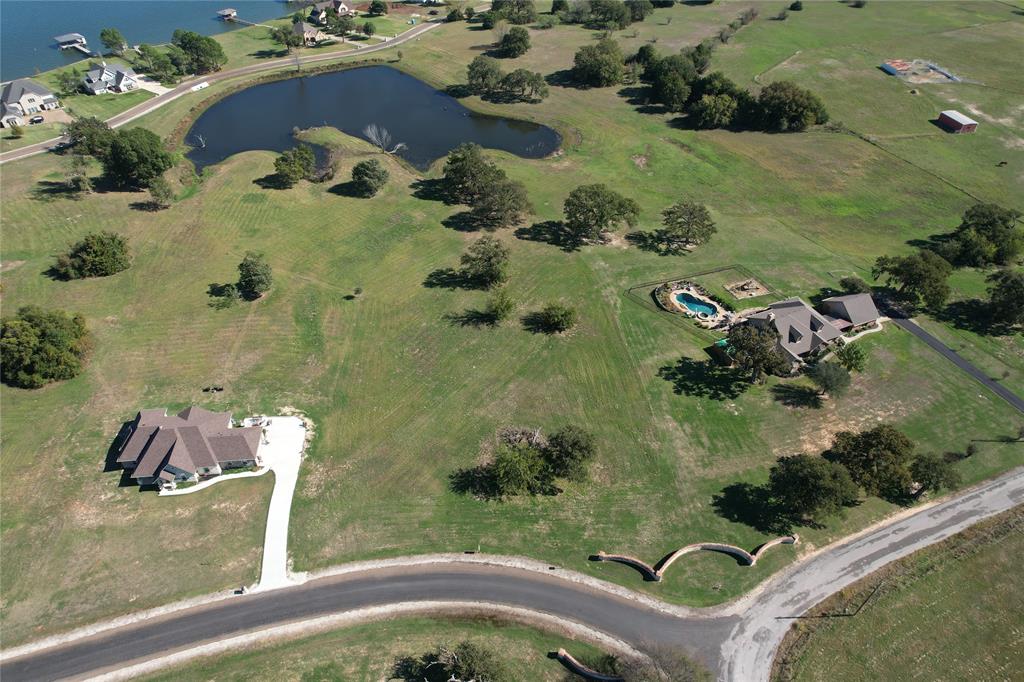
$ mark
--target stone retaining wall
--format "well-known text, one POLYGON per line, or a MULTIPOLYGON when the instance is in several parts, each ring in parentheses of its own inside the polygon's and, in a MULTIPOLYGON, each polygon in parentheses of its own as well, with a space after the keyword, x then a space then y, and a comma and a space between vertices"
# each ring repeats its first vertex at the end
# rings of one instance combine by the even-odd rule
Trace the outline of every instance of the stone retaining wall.
POLYGON ((799 537, 795 535, 781 536, 761 545, 751 553, 743 549, 729 544, 708 542, 690 544, 676 550, 665 557, 654 566, 632 556, 615 554, 607 554, 601 551, 591 559, 598 561, 612 561, 631 566, 643 574, 645 580, 650 581, 660 582, 666 570, 680 557, 696 551, 713 551, 728 554, 742 560, 748 567, 756 564, 758 558, 769 549, 780 544, 797 544, 799 537))

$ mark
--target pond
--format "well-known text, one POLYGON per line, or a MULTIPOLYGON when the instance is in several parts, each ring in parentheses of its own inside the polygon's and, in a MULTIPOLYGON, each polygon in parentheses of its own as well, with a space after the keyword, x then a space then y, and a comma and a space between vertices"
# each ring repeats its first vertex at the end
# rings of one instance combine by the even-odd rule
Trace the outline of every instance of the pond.
POLYGON ((283 151, 296 145, 292 129, 330 125, 350 135, 367 139, 363 132, 370 123, 385 128, 394 142, 407 145, 398 155, 422 171, 461 143, 474 142, 484 147, 507 151, 525 158, 542 158, 557 150, 561 143, 560 136, 552 129, 535 123, 473 113, 454 98, 399 70, 385 66, 370 66, 256 85, 225 97, 203 112, 186 135, 186 143, 194 147, 187 155, 199 171, 236 153, 252 150, 283 151))

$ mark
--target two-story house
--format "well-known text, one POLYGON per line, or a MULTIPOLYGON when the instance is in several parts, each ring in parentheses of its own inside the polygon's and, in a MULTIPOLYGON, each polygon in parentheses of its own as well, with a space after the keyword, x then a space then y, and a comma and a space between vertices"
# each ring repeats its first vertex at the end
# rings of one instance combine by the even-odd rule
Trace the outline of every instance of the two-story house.
POLYGON ((117 65, 107 65, 104 61, 99 64, 93 64, 83 80, 83 88, 87 93, 95 95, 109 93, 121 93, 138 89, 138 76, 131 68, 117 65))
POLYGON ((24 117, 36 114, 42 111, 60 108, 60 103, 56 96, 49 90, 35 81, 28 79, 17 79, 4 85, 0 95, 0 126, 7 127, 14 125, 24 125, 24 117))

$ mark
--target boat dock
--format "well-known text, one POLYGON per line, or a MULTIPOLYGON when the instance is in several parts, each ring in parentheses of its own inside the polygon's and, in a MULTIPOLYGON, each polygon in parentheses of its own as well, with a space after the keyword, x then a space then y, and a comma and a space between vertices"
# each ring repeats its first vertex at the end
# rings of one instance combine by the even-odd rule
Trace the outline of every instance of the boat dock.
POLYGON ((63 50, 70 49, 74 49, 83 53, 87 56, 94 56, 92 52, 88 49, 86 38, 82 34, 76 33, 70 33, 54 37, 59 49, 63 50))

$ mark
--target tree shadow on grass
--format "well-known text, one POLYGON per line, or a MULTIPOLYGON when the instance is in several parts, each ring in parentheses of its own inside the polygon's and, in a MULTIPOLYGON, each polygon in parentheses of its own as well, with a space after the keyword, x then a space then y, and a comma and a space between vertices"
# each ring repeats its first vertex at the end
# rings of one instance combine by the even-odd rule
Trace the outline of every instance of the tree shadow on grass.
POLYGON ((456 99, 462 99, 471 96, 475 94, 472 88, 467 84, 453 84, 445 87, 445 93, 450 96, 456 99))
POLYGON ((756 486, 749 483, 741 482, 728 485, 712 498, 712 505, 717 515, 730 521, 743 524, 763 533, 785 534, 790 532, 793 524, 792 520, 785 515, 773 501, 766 486, 756 486))
POLYGON ((568 230, 564 222, 555 220, 549 220, 516 229, 514 233, 515 237, 522 240, 547 243, 557 247, 566 252, 577 251, 581 245, 580 240, 568 230))
POLYGON ((277 173, 273 173, 253 180, 253 183, 263 189, 288 189, 288 186, 284 179, 277 173))
POLYGON ((142 201, 130 202, 129 207, 133 210, 152 213, 158 212, 166 207, 152 200, 146 200, 142 201))
POLYGON ((487 288, 479 282, 468 276, 462 271, 451 268, 439 268, 428 274, 423 283, 425 288, 464 289, 473 290, 487 288))
POLYGON ((287 49, 261 49, 248 54, 250 56, 259 59, 278 58, 287 56, 287 49))
POLYGON ((469 327, 482 327, 495 326, 498 321, 494 315, 486 311, 473 309, 467 309, 458 313, 450 313, 445 315, 444 319, 454 326, 469 327))
POLYGON ((520 318, 520 322, 525 330, 535 334, 541 334, 552 335, 560 333, 560 330, 553 328, 545 316, 539 312, 530 312, 520 318))
POLYGON ((810 408, 817 409, 822 407, 823 403, 822 399, 819 393, 811 387, 788 384, 777 384, 771 388, 771 392, 774 399, 778 402, 788 407, 799 408, 810 408))
POLYGON ((575 80, 571 69, 566 69, 554 72, 545 76, 545 80, 549 86, 568 88, 583 90, 591 89, 591 86, 575 80))
POLYGON ((30 195, 34 200, 44 202, 50 202, 60 199, 70 199, 77 200, 81 198, 84 193, 76 191, 65 182, 59 181, 40 180, 30 192, 30 195))
POLYGON ((661 237, 658 231, 636 231, 625 234, 626 241, 639 249, 663 256, 670 256, 685 255, 689 253, 687 249, 673 245, 661 237))
POLYGON ((475 232, 487 227, 473 211, 462 211, 444 218, 440 223, 446 227, 461 232, 475 232))
POLYGON ((418 199, 432 201, 439 201, 447 204, 451 204, 444 190, 443 181, 437 178, 432 179, 428 178, 415 180, 410 186, 413 191, 413 196, 418 199))
POLYGON ((697 360, 683 356, 674 364, 664 366, 658 370, 659 377, 671 383, 675 394, 706 398, 719 401, 736 399, 744 393, 750 385, 744 372, 728 367, 724 367, 711 360, 697 360))
POLYGON ((327 190, 332 194, 339 196, 353 198, 368 198, 362 189, 359 183, 350 180, 333 185, 327 190))
POLYGON ((981 299, 970 299, 966 300, 953 301, 934 313, 935 317, 939 320, 950 324, 959 329, 967 330, 980 335, 996 336, 1009 334, 1013 331, 1009 326, 1000 324, 992 319, 987 303, 981 299))
POLYGON ((485 499, 495 499, 499 497, 495 477, 492 467, 488 465, 479 465, 458 469, 449 475, 449 489, 456 494, 466 494, 485 499))

